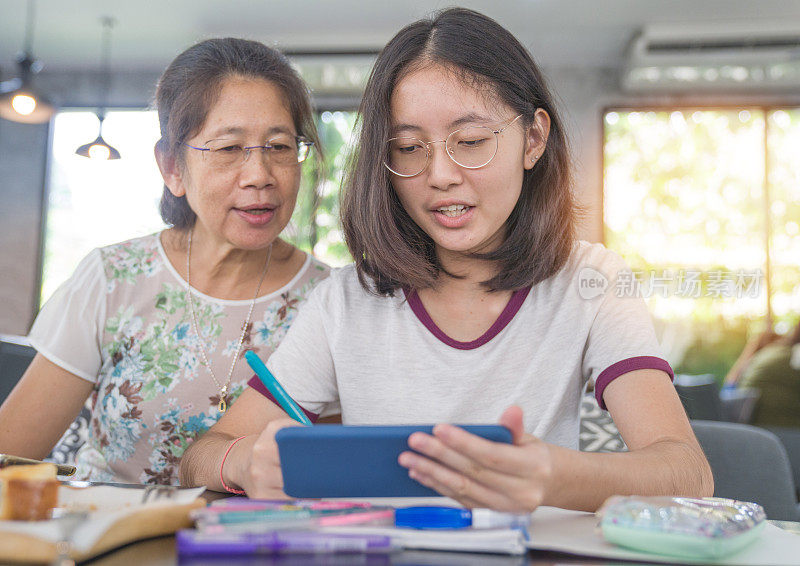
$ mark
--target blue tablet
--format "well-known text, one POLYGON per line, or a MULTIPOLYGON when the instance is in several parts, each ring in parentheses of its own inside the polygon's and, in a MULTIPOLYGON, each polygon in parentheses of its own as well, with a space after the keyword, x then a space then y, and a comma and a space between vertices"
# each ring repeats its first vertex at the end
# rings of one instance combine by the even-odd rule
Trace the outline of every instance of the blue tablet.
MULTIPOLYGON (((408 450, 408 437, 417 430, 431 434, 433 425, 393 426, 318 425, 311 427, 290 427, 282 429, 276 434, 284 483, 284 491, 287 495, 298 498, 357 497, 417 497, 440 496, 438 493, 408 477, 408 470, 396 463, 400 452, 408 450)), ((511 443, 511 432, 500 425, 458 425, 471 433, 496 442, 511 443)))

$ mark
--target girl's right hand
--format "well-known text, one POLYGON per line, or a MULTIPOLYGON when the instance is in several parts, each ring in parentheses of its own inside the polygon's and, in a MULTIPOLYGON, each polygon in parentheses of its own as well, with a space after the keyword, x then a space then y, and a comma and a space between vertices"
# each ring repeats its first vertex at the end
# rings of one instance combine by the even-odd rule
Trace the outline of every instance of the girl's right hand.
POLYGON ((289 426, 304 426, 297 421, 287 417, 270 421, 260 435, 243 439, 236 445, 232 451, 238 451, 236 459, 239 464, 235 480, 244 490, 250 498, 267 499, 289 499, 283 491, 283 481, 277 444, 275 438, 278 431, 289 426))

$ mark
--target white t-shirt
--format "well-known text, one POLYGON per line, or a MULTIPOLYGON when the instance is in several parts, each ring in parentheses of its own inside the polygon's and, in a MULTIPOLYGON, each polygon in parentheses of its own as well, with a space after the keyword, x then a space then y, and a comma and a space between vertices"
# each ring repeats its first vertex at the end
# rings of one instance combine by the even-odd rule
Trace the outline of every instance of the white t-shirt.
MULTIPOLYGON (((631 297, 615 285, 618 272, 630 272, 621 258, 601 245, 577 242, 567 263, 558 273, 529 289, 517 290, 499 318, 483 337, 469 343, 455 342, 434 325, 415 293, 397 292, 395 297, 372 296, 361 287, 353 265, 335 271, 312 292, 286 337, 266 364, 285 389, 306 411, 324 415, 341 408, 343 424, 367 424, 496 423, 503 410, 514 403, 523 407, 525 430, 548 442, 571 448, 578 448, 580 397, 588 381, 593 381, 600 401, 606 385, 618 376, 637 369, 654 368, 673 375, 668 363, 662 358, 648 311, 641 297, 631 297)), ((264 394, 266 390, 255 377, 249 384, 264 394)))

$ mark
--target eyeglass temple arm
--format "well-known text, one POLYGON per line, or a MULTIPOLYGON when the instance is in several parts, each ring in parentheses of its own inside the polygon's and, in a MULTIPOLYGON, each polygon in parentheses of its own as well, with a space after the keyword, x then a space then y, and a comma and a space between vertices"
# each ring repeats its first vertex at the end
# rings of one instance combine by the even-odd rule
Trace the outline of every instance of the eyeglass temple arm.
POLYGON ((520 114, 517 116, 510 122, 501 128, 497 130, 493 130, 493 133, 498 134, 502 132, 509 127, 521 117, 524 115, 520 114))
POLYGON ((186 146, 193 149, 201 151, 210 151, 210 149, 209 148, 205 148, 197 147, 191 145, 184 142, 182 142, 182 145, 186 146))

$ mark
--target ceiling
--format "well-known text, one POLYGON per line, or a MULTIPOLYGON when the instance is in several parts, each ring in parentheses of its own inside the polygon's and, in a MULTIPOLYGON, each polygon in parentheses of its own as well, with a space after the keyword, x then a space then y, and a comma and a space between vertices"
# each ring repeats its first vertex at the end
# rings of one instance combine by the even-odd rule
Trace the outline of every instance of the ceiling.
MULTIPOLYGON (((98 68, 100 64, 100 16, 113 16, 118 22, 113 32, 112 65, 115 69, 159 70, 188 45, 202 38, 230 35, 257 39, 280 48, 294 50, 343 49, 378 49, 404 25, 453 2, 409 0, 387 2, 376 0, 225 0, 37 0, 33 51, 49 71, 98 68)), ((616 66, 629 40, 646 23, 700 23, 711 27, 725 23, 796 22, 800 30, 800 0, 462 0, 459 5, 474 8, 498 20, 524 42, 543 66, 616 66)), ((15 74, 13 62, 23 43, 27 0, 0 0, 0 77, 6 79, 15 74)))

